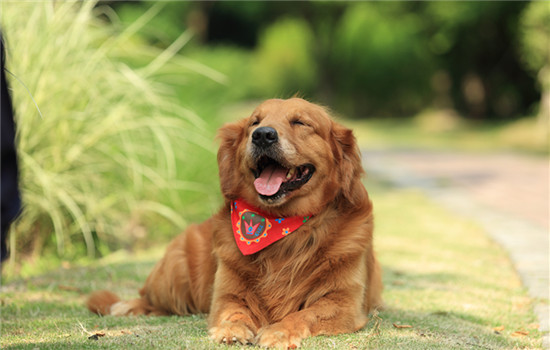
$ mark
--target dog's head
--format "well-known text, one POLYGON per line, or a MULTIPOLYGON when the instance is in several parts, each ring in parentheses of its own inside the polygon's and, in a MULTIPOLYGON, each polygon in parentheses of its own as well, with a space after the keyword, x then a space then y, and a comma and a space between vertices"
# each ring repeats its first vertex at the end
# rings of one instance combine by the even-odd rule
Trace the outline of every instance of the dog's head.
POLYGON ((221 143, 218 153, 218 161, 222 193, 229 200, 240 198, 264 210, 282 215, 305 215, 317 213, 330 202, 343 199, 353 204, 363 199, 364 191, 359 179, 363 172, 359 152, 352 131, 331 120, 324 108, 299 98, 293 98, 286 100, 267 100, 257 107, 250 117, 222 127, 219 132, 221 143))

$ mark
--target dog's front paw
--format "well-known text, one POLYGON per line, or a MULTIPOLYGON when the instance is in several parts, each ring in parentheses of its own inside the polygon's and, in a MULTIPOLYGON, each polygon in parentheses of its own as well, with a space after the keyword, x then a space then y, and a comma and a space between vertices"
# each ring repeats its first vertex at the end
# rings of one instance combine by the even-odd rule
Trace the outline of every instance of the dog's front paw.
POLYGON ((238 343, 243 344, 241 345, 252 344, 254 341, 255 335, 253 331, 242 321, 222 321, 218 326, 210 328, 208 333, 209 333, 210 338, 219 343, 231 344, 238 343))
POLYGON ((305 330, 300 331, 300 327, 288 327, 279 322, 263 328, 260 330, 256 339, 256 345, 263 347, 282 349, 295 349, 301 346, 301 340, 309 336, 309 331, 305 330))

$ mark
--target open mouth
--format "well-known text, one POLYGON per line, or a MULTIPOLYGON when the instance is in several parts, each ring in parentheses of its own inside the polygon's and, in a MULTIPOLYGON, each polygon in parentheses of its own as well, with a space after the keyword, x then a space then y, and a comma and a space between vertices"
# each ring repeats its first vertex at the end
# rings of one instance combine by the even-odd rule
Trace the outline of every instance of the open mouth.
POLYGON ((306 164, 295 167, 286 167, 274 160, 268 157, 263 157, 258 161, 256 169, 252 169, 255 177, 254 185, 256 190, 263 199, 277 199, 284 195, 301 187, 309 181, 315 171, 315 167, 311 164, 306 164))

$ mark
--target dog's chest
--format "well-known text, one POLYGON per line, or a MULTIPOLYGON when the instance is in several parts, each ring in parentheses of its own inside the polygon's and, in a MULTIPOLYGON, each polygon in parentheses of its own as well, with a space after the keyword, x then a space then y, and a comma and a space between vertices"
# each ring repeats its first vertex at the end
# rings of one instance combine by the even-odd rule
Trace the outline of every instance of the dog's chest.
POLYGON ((258 273, 253 280, 254 285, 250 287, 255 293, 267 317, 273 322, 281 319, 290 313, 298 311, 318 297, 320 289, 324 288, 322 279, 324 263, 319 261, 315 265, 309 261, 298 259, 300 261, 270 261, 258 269, 258 273))

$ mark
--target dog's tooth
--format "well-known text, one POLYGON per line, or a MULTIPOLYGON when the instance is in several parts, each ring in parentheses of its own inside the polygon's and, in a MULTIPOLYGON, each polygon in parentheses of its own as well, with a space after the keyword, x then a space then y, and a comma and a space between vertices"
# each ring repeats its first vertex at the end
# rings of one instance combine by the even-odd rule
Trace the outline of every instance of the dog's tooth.
POLYGON ((296 172, 296 168, 291 168, 288 172, 286 178, 287 179, 289 179, 293 177, 295 172, 296 172))

